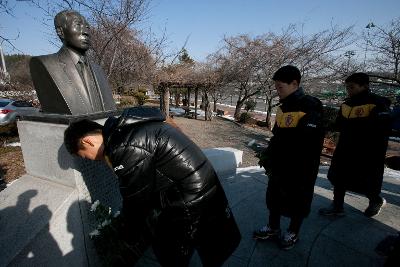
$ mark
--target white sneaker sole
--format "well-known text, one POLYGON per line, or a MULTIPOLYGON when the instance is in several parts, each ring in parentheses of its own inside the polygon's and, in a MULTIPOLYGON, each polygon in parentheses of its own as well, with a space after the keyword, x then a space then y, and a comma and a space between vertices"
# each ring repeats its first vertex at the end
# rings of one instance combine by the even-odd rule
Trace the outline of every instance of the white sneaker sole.
POLYGON ((386 199, 385 198, 381 198, 383 199, 382 205, 379 210, 377 214, 371 217, 373 217, 379 215, 382 209, 386 204, 386 199))
POLYGON ((366 216, 370 218, 371 218, 379 215, 382 209, 386 204, 387 203, 385 198, 382 198, 383 200, 382 204, 378 211, 375 215, 371 216, 366 216))

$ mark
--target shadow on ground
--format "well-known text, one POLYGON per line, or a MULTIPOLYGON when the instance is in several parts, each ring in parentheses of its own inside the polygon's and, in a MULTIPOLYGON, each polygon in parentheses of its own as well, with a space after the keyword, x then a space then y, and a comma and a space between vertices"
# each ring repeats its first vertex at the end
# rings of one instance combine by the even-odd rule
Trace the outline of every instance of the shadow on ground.
MULTIPOLYGON (((252 232, 267 223, 268 213, 265 204, 265 192, 268 179, 263 173, 263 169, 253 168, 242 170, 235 176, 222 179, 226 191, 236 219, 240 227, 243 236, 242 241, 238 248, 225 266, 352 266, 382 266, 385 259, 374 251, 376 247, 386 236, 395 234, 400 228, 400 223, 397 217, 399 211, 397 191, 386 194, 394 194, 392 199, 388 197, 388 204, 379 216, 375 218, 367 218, 362 213, 368 204, 368 200, 362 196, 350 193, 346 194, 346 203, 345 208, 347 216, 335 219, 323 217, 318 214, 318 210, 331 204, 333 194, 328 180, 323 178, 326 174, 327 169, 321 168, 320 177, 317 179, 311 213, 304 222, 300 234, 300 241, 291 251, 281 251, 275 242, 257 242, 252 239, 252 232)), ((288 226, 288 219, 281 219, 281 227, 284 231, 288 226)), ((387 189, 395 189, 395 185, 387 189)))

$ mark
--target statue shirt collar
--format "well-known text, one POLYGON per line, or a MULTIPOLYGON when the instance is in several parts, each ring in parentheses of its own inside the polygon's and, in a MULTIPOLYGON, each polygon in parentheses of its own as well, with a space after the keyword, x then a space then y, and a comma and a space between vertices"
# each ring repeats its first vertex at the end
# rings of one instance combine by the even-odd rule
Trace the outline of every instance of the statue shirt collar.
POLYGON ((69 53, 74 64, 75 65, 77 65, 79 61, 82 56, 80 54, 73 50, 68 48, 69 47, 65 47, 65 48, 69 53))

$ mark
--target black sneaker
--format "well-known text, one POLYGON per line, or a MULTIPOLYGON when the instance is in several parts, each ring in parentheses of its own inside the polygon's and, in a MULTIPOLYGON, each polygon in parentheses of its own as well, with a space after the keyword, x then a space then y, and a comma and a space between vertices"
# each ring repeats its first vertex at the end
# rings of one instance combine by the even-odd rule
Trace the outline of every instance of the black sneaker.
POLYGON ((368 217, 372 217, 378 215, 380 212, 383 206, 385 206, 386 202, 386 201, 383 197, 381 202, 373 203, 370 202, 368 207, 367 208, 364 212, 364 215, 368 217))
POLYGON ((299 239, 298 237, 298 234, 292 233, 294 232, 287 231, 282 238, 280 244, 281 249, 287 250, 292 249, 296 242, 297 243, 299 239))
POLYGON ((323 208, 319 209, 319 214, 325 216, 339 216, 337 217, 345 216, 345 213, 343 208, 339 208, 332 204, 331 206, 327 208, 323 208))
POLYGON ((281 230, 279 229, 272 229, 268 226, 265 226, 260 229, 253 232, 253 238, 257 240, 277 239, 278 239, 281 233, 281 230))

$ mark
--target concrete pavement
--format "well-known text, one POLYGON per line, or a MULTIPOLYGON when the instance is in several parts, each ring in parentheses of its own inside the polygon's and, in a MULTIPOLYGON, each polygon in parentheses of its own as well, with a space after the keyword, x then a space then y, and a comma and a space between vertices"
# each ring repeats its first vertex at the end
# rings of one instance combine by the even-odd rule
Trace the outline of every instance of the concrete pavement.
MULTIPOLYGON (((252 231, 267 223, 268 210, 265 205, 265 195, 267 180, 262 168, 254 167, 237 169, 237 174, 233 176, 222 177, 221 180, 224 187, 232 209, 242 234, 242 241, 236 250, 224 265, 233 267, 250 266, 366 266, 383 266, 384 257, 378 255, 374 250, 377 244, 388 235, 395 235, 400 229, 400 172, 386 169, 382 191, 382 195, 388 202, 377 217, 367 218, 362 213, 369 203, 365 197, 351 193, 346 193, 345 204, 346 217, 332 219, 318 215, 318 209, 327 206, 331 203, 333 194, 331 185, 326 178, 328 166, 321 166, 317 181, 310 215, 304 222, 300 234, 300 240, 293 249, 286 251, 279 249, 276 243, 269 241, 256 241, 252 239, 252 231)), ((159 266, 150 251, 141 260, 137 266, 159 266)), ((193 267, 201 266, 198 256, 194 255, 191 263, 193 267)), ((281 222, 282 231, 288 227, 288 219, 283 218, 281 222)))

